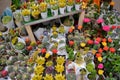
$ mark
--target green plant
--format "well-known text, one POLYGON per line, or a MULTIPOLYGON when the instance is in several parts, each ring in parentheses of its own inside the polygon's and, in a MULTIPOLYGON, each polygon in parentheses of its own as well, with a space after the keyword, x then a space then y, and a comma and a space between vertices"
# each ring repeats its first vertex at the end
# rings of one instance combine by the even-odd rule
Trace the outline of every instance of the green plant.
POLYGON ((86 65, 87 70, 90 72, 94 72, 94 68, 95 68, 93 64, 91 63, 90 63, 86 65))
POLYGON ((68 54, 68 59, 70 60, 74 60, 75 56, 74 58, 74 53, 73 49, 68 46, 66 46, 66 50, 68 54))

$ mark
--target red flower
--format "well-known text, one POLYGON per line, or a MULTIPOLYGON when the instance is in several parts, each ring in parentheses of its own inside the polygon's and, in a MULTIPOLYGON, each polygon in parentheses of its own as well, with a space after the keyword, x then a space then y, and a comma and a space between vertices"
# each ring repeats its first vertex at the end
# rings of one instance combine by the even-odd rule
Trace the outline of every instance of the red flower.
POLYGON ((117 28, 116 26, 113 26, 111 27, 113 30, 117 28))
POLYGON ((74 45, 74 41, 70 40, 72 41, 69 41, 69 45, 72 46, 74 45))
POLYGON ((88 40, 87 43, 91 45, 95 43, 94 42, 93 40, 88 40))
POLYGON ((112 43, 110 42, 114 41, 110 38, 108 38, 108 42, 112 43))
POLYGON ((4 70, 0 72, 2 76, 3 77, 7 76, 8 72, 5 70, 4 70))
POLYGON ((57 49, 53 49, 52 52, 53 54, 57 54, 58 50, 57 49))
POLYGON ((101 38, 99 36, 98 38, 97 36, 96 41, 101 42, 101 38))
POLYGON ((96 53, 96 58, 103 56, 101 54, 101 53, 96 53))
POLYGON ((79 25, 78 28, 78 30, 81 30, 82 28, 83 27, 79 25))
POLYGON ((103 38, 102 41, 105 42, 107 41, 106 38, 103 38))
POLYGON ((44 47, 41 51, 41 53, 46 53, 46 49, 44 47))
POLYGON ((102 47, 101 49, 100 47, 98 50, 99 53, 102 53, 103 51, 102 47))
POLYGON ((103 49, 103 50, 108 51, 109 47, 107 46, 106 45, 103 49))
POLYGON ((115 48, 110 48, 110 52, 113 53, 116 51, 115 48))

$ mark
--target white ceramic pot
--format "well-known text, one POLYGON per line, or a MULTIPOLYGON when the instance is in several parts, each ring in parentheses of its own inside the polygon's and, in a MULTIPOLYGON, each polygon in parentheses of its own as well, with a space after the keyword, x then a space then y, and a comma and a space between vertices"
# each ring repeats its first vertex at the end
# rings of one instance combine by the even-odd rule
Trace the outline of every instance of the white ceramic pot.
POLYGON ((56 16, 58 15, 58 9, 56 10, 52 10, 53 15, 56 16))
POLYGON ((80 10, 80 4, 76 4, 75 7, 76 10, 80 10))
POLYGON ((60 14, 64 14, 65 12, 66 7, 62 7, 64 8, 59 8, 60 14))
POLYGON ((41 16, 43 19, 47 18, 47 12, 43 12, 42 11, 41 16))
POLYGON ((23 18, 25 22, 29 22, 31 18, 30 19, 30 15, 26 16, 23 16, 23 18))
POLYGON ((67 11, 70 12, 72 11, 73 6, 67 6, 67 11))

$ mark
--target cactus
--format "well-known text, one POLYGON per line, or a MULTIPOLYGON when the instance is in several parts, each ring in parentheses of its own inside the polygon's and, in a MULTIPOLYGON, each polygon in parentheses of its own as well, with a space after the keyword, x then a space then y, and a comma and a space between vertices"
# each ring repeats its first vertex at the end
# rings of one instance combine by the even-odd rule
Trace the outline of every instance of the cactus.
POLYGON ((22 67, 19 69, 23 72, 27 72, 27 68, 26 67, 22 67))
POLYGON ((18 56, 18 60, 24 60, 24 56, 23 55, 19 53, 18 56))
POLYGON ((32 67, 28 67, 27 70, 28 73, 33 73, 34 69, 32 67))
POLYGON ((15 72, 11 72, 9 75, 9 76, 11 79, 12 80, 15 78, 16 73, 15 72))
POLYGON ((30 78, 30 74, 26 73, 25 72, 22 76, 23 80, 29 80, 30 78))
POLYGON ((8 68, 7 68, 9 73, 11 73, 13 70, 13 66, 8 66, 8 68))
POLYGON ((16 75, 16 79, 19 80, 23 79, 22 78, 22 74, 20 73, 19 73, 16 75))
POLYGON ((13 56, 11 59, 13 63, 17 61, 18 61, 18 60, 17 56, 13 56))
POLYGON ((77 52, 75 57, 75 61, 78 65, 79 64, 83 63, 84 59, 83 61, 83 57, 82 57, 80 52, 77 52))
POLYGON ((29 59, 29 56, 25 56, 24 59, 25 61, 29 59))
POLYGON ((6 63, 8 65, 13 65, 13 61, 11 60, 7 60, 6 63))
POLYGON ((19 69, 19 67, 18 66, 14 66, 13 69, 16 73, 19 69))
POLYGON ((27 65, 26 61, 22 61, 21 64, 21 66, 23 66, 27 65))

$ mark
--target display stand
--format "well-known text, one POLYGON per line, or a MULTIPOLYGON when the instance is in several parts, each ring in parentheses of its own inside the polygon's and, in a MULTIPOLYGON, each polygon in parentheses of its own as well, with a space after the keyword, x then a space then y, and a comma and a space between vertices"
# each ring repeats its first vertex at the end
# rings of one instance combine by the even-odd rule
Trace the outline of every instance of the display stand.
MULTIPOLYGON (((59 15, 57 16, 49 17, 45 19, 41 19, 30 22, 28 22, 24 23, 24 25, 26 29, 31 40, 31 41, 36 42, 35 38, 31 29, 31 25, 33 25, 44 22, 49 21, 55 19, 56 19, 67 16, 76 14, 81 12, 81 10, 77 11, 75 11, 64 14, 59 15)), ((81 13, 81 15, 82 15, 82 14, 81 13)), ((81 20, 80 19, 80 21, 81 21, 81 20)), ((80 24, 81 24, 81 23, 80 22, 80 24)))

